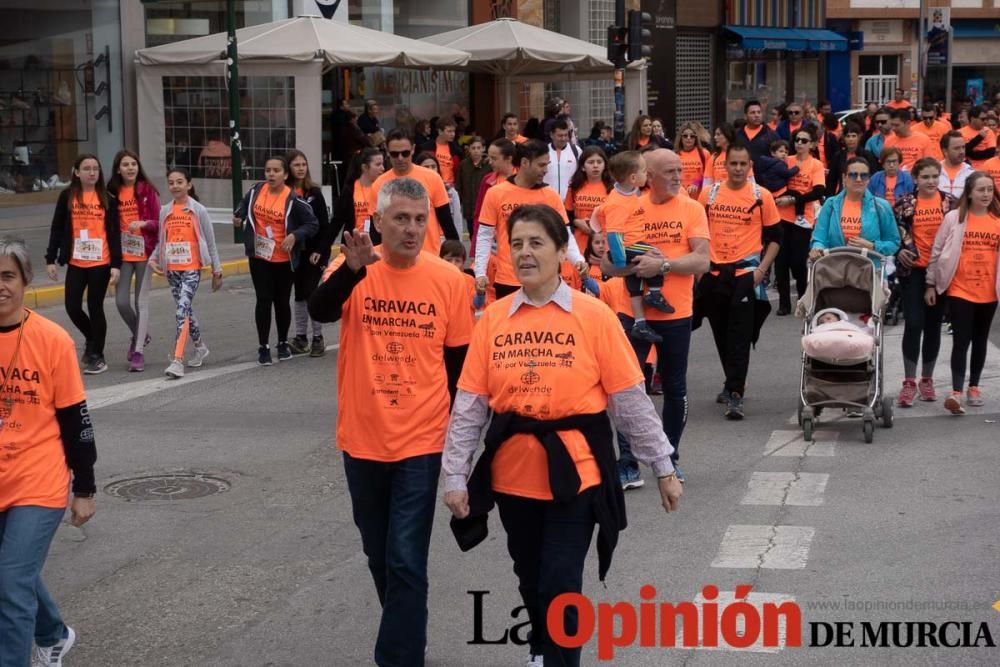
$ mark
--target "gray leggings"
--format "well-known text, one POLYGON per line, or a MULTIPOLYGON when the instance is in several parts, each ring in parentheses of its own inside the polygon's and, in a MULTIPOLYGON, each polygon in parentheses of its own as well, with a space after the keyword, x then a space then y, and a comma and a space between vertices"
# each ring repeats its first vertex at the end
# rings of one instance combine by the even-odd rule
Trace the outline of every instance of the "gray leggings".
POLYGON ((135 342, 135 350, 142 354, 148 330, 149 314, 149 294, 151 286, 151 272, 147 270, 147 261, 137 262, 123 261, 115 296, 116 304, 120 315, 128 327, 135 342), (135 278, 134 307, 131 295, 133 274, 135 278))

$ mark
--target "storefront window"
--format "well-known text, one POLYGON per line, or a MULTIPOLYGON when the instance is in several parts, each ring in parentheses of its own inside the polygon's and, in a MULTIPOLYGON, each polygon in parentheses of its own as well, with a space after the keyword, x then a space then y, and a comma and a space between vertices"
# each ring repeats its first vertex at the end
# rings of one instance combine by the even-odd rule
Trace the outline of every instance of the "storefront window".
POLYGON ((767 60, 731 60, 728 64, 726 111, 726 119, 730 121, 743 116, 743 106, 748 99, 756 99, 761 103, 765 110, 784 102, 786 93, 785 86, 786 79, 785 74, 786 62, 782 59, 774 58, 767 60))
POLYGON ((117 0, 79 0, 73 3, 47 3, 35 6, 10 7, 10 2, 0 6, 0 25, 4 26, 5 40, 0 49, 0 197, 18 193, 43 193, 34 200, 54 199, 59 188, 67 186, 75 157, 81 153, 95 153, 109 168, 111 158, 121 143, 121 82, 119 4, 117 0))
MULTIPOLYGON (((228 126, 229 119, 228 96, 224 77, 164 77, 163 82, 166 149, 168 166, 185 168, 196 178, 229 178, 232 174, 232 168, 228 126)), ((272 155, 285 153, 295 146, 294 99, 294 77, 240 77, 240 116, 242 156, 245 177, 254 180, 262 180, 264 163, 272 155)))
MULTIPOLYGON (((226 31, 227 0, 199 0, 167 1, 161 0, 145 6, 146 47, 150 47, 226 31)), ((289 0, 235 0, 236 27, 241 28, 289 18, 289 0)))

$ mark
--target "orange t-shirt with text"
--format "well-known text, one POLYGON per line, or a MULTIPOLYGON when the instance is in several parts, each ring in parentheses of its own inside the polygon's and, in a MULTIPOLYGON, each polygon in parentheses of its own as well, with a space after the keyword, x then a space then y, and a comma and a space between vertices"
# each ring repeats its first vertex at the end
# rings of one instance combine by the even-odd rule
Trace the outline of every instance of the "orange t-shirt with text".
MULTIPOLYGON (((68 503, 70 476, 55 410, 78 404, 86 399, 73 341, 64 329, 29 309, 16 361, 4 383, 3 399, 0 403, 0 418, 4 419, 0 433, 0 513, 14 506, 66 507, 68 503)), ((0 358, 10 361, 14 357, 19 330, 0 333, 0 358)), ((5 364, 0 372, 7 371, 5 364)))
POLYGON ((625 245, 627 246, 644 241, 642 226, 641 208, 639 203, 641 192, 637 190, 631 194, 624 194, 613 188, 603 205, 596 210, 597 221, 601 230, 607 235, 614 233, 621 234, 625 245))
POLYGON ((911 233, 919 256, 913 265, 919 268, 927 268, 934 240, 943 220, 944 214, 940 198, 936 195, 929 199, 925 199, 921 197, 916 197, 911 233))
POLYGON ((1000 252, 1000 219, 992 214, 974 215, 970 213, 967 217, 959 262, 953 278, 947 290, 948 295, 976 303, 991 303, 998 300, 996 288, 998 252, 1000 252))
POLYGON ((455 185, 455 169, 451 150, 449 144, 443 144, 435 143, 435 156, 437 159, 440 171, 440 175, 445 184, 455 185))
POLYGON ((110 264, 110 254, 108 246, 106 223, 106 213, 96 192, 82 192, 82 202, 75 197, 70 197, 70 212, 72 232, 71 258, 69 264, 82 268, 90 268, 110 264))
MULTIPOLYGON (((974 149, 979 150, 987 150, 991 148, 996 148, 997 144, 996 139, 996 135, 991 131, 987 131, 985 136, 974 149)), ((961 127, 959 131, 967 144, 974 138, 978 136, 980 131, 975 130, 970 126, 961 127)), ((980 170, 985 160, 974 160, 967 156, 967 160, 974 169, 980 170)))
MULTIPOLYGON (((602 181, 594 182, 586 181, 578 190, 569 189, 564 203, 567 212, 571 211, 574 219, 589 222, 594 210, 603 204, 608 195, 607 189, 602 181)), ((573 232, 581 252, 585 250, 589 237, 585 232, 577 229, 574 224, 573 232)))
MULTIPOLYGON (((252 206, 254 222, 254 233, 259 237, 273 241, 274 245, 269 261, 275 263, 289 262, 290 258, 289 253, 281 249, 281 245, 286 236, 285 214, 288 197, 293 196, 290 188, 286 186, 277 194, 271 193, 269 186, 265 186, 260 189, 252 206)), ((259 259, 267 259, 266 257, 258 254, 259 259)))
POLYGON ((885 180, 885 193, 884 197, 891 207, 895 205, 895 189, 898 176, 894 176, 886 175, 885 180))
POLYGON ((164 220, 166 246, 165 251, 165 269, 171 271, 196 271, 201 269, 199 243, 195 225, 199 224, 191 210, 184 210, 184 206, 174 203, 170 212, 164 220))
POLYGON ((139 262, 146 260, 144 239, 141 231, 133 232, 129 228, 130 224, 140 220, 134 186, 121 186, 117 194, 119 218, 122 246, 122 255, 123 261, 139 262))
POLYGON ((897 148, 902 154, 900 168, 909 171, 918 160, 927 157, 933 157, 934 153, 930 146, 931 142, 930 138, 925 134, 911 132, 908 137, 900 137, 893 132, 885 139, 884 148, 897 148))
MULTIPOLYGON (((704 206, 689 197, 676 196, 661 204, 653 204, 650 194, 641 196, 640 205, 642 212, 642 227, 646 242, 655 247, 670 261, 691 253, 690 239, 698 238, 709 240, 710 236, 704 206)), ((674 313, 668 314, 653 308, 644 308, 646 320, 672 320, 692 317, 694 275, 666 273, 661 291, 663 296, 675 309, 674 313)))
MULTIPOLYGON (((799 166, 799 172, 789 179, 786 189, 805 194, 810 192, 818 185, 825 186, 826 175, 822 162, 810 156, 805 162, 799 164, 796 157, 792 156, 785 159, 788 168, 799 166)), ((793 223, 796 219, 795 204, 778 208, 780 219, 793 223)), ((807 202, 804 207, 803 216, 811 228, 815 225, 815 215, 813 202, 807 202)))
MULTIPOLYGON (((385 172, 373 183, 370 191, 369 212, 372 213, 377 210, 377 197, 381 188, 385 183, 398 178, 411 178, 421 183, 429 194, 430 204, 423 247, 423 250, 435 255, 439 253, 443 233, 437 218, 435 208, 451 204, 441 176, 432 170, 413 164, 411 170, 404 176, 398 176, 393 168, 385 172)), ((454 221, 456 225, 460 222, 454 221)))
POLYGON ((861 230, 861 202, 849 200, 845 197, 842 204, 840 224, 845 243, 851 239, 860 236, 861 230))
POLYGON ((994 157, 980 163, 979 170, 983 171, 990 175, 994 183, 995 191, 1000 192, 1000 157, 994 157))
POLYGON ((487 191, 480 211, 480 223, 495 228, 496 258, 496 273, 495 282, 502 285, 519 286, 520 283, 513 268, 507 226, 507 221, 512 213, 521 206, 533 204, 545 204, 556 210, 568 225, 569 221, 562 200, 554 189, 546 185, 530 188, 523 188, 507 180, 498 183, 487 191))
MULTIPOLYGON (((766 189, 758 188, 762 205, 757 207, 752 185, 746 182, 740 190, 733 190, 723 181, 712 204, 708 204, 710 189, 704 189, 699 198, 702 205, 707 207, 707 217, 710 236, 710 254, 712 262, 718 264, 734 263, 760 254, 763 249, 762 231, 764 227, 780 224, 780 218, 772 196, 766 189)), ((737 269, 737 276, 746 273, 747 269, 737 269)))
POLYGON ((706 150, 697 147, 689 151, 678 151, 678 155, 681 161, 682 167, 682 173, 681 177, 682 189, 686 189, 693 185, 701 186, 707 168, 713 163, 711 157, 706 150))
POLYGON ((929 155, 940 161, 944 159, 942 151, 940 147, 940 140, 944 135, 952 130, 950 123, 947 123, 937 119, 929 128, 921 121, 911 125, 911 132, 920 133, 926 135, 930 142, 928 149, 929 155))
POLYGON ((423 251, 412 268, 396 269, 381 260, 367 267, 365 277, 356 285, 343 305, 337 373, 338 412, 337 423, 337 446, 355 458, 385 462, 442 452, 451 405, 444 362, 444 348, 467 345, 473 325, 471 297, 466 281, 453 265, 423 251))
POLYGON ((372 194, 373 186, 364 187, 359 179, 354 185, 353 204, 354 202, 354 230, 370 232, 372 224, 370 218, 375 209, 372 204, 373 199, 372 194), (370 225, 366 231, 365 224, 367 220, 370 225))
MULTIPOLYGON (((618 320, 605 304, 580 292, 572 292, 572 312, 567 312, 554 302, 538 307, 523 305, 512 316, 508 314, 514 294, 501 299, 486 309, 474 331, 458 387, 464 391, 488 397, 489 407, 497 413, 514 412, 524 416, 547 420, 600 412, 607 408, 608 396, 642 383, 643 377, 634 353, 618 320)), ((548 459, 542 444, 532 434, 518 434, 505 441, 497 452, 491 467, 493 489, 498 492, 542 500, 553 499, 548 478, 548 459)), ((558 432, 577 468, 581 480, 580 491, 600 484, 600 470, 581 431, 558 432)))

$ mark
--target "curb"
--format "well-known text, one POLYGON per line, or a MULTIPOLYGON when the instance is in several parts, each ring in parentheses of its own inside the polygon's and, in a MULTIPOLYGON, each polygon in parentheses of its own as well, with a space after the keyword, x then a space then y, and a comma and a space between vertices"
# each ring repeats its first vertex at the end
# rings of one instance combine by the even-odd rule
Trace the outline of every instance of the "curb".
MULTIPOLYGON (((55 285, 50 287, 35 288, 26 290, 24 298, 24 306, 35 309, 64 303, 64 285, 55 285)), ((240 259, 222 262, 223 276, 248 274, 248 258, 240 259)), ((166 288, 168 284, 165 277, 153 274, 151 287, 155 289, 166 288)), ((202 268, 202 279, 211 279, 211 267, 202 268)), ((109 287, 107 296, 112 296, 115 291, 115 287, 109 287)))

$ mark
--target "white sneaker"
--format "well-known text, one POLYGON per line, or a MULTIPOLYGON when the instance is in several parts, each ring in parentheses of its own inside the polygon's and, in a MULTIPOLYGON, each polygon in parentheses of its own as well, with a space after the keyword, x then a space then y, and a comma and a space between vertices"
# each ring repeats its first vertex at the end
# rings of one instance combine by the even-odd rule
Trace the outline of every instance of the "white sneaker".
POLYGON ((184 376, 184 367, 182 361, 178 359, 174 359, 170 364, 165 371, 165 373, 168 377, 181 378, 184 376))
POLYGON ((541 655, 535 655, 529 653, 529 654, 525 662, 525 667, 544 667, 543 656, 541 655))
POLYGON ((67 632, 67 636, 52 647, 40 647, 36 646, 32 658, 32 667, 62 667, 63 663, 63 658, 69 651, 75 643, 76 635, 75 631, 71 627, 66 626, 67 632))
POLYGON ((188 367, 196 368, 202 366, 204 360, 209 354, 209 350, 206 345, 203 344, 194 346, 194 355, 187 363, 188 367))

